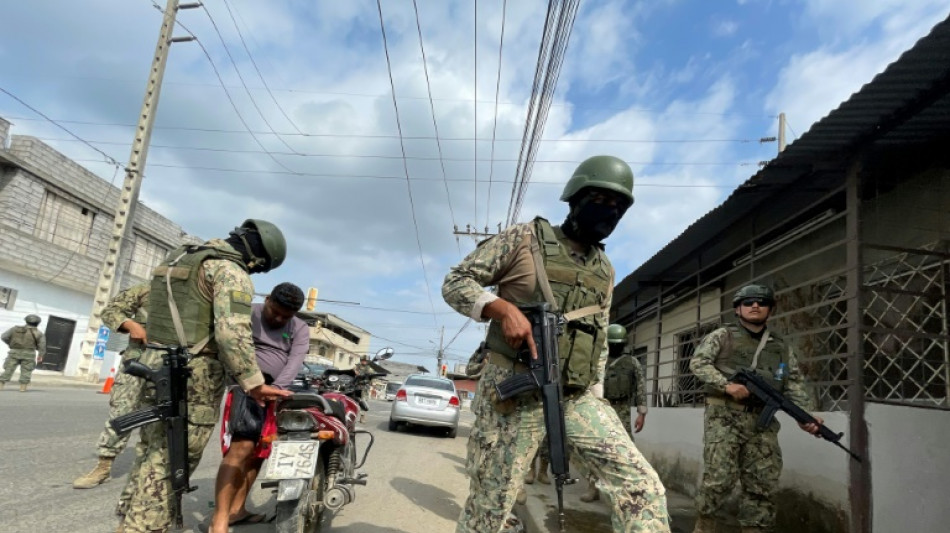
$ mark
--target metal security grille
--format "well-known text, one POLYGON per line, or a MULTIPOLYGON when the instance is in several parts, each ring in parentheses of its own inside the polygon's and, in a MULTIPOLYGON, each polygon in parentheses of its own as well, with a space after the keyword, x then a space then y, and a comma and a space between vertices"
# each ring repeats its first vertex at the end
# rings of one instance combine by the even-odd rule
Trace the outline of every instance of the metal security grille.
POLYGON ((949 255, 935 250, 936 244, 923 249, 905 249, 867 245, 868 248, 894 253, 889 257, 865 268, 864 348, 866 397, 871 400, 908 405, 924 405, 950 409, 950 368, 947 318, 949 255))

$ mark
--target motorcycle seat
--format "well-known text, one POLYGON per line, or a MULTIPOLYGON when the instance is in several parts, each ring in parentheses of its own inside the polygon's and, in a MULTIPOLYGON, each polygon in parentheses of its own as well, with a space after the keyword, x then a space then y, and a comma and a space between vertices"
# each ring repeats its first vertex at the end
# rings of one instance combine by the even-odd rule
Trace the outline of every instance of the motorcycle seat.
POLYGON ((300 392, 295 392, 290 398, 283 400, 280 404, 280 409, 303 409, 313 407, 322 407, 325 403, 327 401, 316 392, 312 391, 302 391, 300 392))

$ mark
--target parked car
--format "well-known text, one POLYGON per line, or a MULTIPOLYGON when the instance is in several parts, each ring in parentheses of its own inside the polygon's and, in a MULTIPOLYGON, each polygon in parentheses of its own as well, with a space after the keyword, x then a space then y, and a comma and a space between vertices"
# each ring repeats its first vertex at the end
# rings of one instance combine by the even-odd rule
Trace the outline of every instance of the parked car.
POLYGON ((386 386, 385 395, 385 401, 394 401, 396 397, 397 391, 402 387, 403 383, 401 382, 388 382, 386 386))
POLYGON ((409 376, 397 392, 391 411, 389 426, 389 431, 397 431, 399 424, 415 424, 436 427, 445 427, 448 438, 456 438, 460 413, 460 400, 453 381, 442 377, 418 374, 409 376))

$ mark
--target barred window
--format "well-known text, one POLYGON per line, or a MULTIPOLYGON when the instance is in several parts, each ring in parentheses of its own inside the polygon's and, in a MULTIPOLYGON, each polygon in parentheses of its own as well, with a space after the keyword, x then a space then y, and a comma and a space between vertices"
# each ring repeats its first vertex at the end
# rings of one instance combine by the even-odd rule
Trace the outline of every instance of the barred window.
POLYGON ((95 214, 93 211, 47 190, 39 215, 34 233, 35 236, 55 244, 83 254, 87 252, 95 214))

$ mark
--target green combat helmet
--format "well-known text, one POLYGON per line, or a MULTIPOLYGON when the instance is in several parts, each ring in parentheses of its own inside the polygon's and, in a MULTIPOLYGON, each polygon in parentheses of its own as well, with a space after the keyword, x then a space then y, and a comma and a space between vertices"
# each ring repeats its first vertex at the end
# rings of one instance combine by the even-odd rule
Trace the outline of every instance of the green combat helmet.
POLYGON ((582 162, 576 169, 565 187, 559 200, 567 202, 584 188, 593 187, 609 190, 620 194, 629 200, 630 204, 634 203, 633 190, 633 184, 634 178, 632 170, 627 163, 620 159, 612 156, 593 156, 582 162))
POLYGON ((775 298, 773 290, 765 285, 752 284, 741 287, 735 294, 732 301, 734 309, 746 298, 761 298, 769 307, 774 306, 775 302, 775 298))
POLYGON ((607 341, 609 344, 618 343, 622 343, 626 341, 627 331, 625 327, 619 324, 610 324, 607 329, 607 341))
MULTIPOLYGON (((255 230, 259 235, 266 254, 266 265, 262 268, 265 273, 280 266, 285 259, 287 250, 286 241, 281 231, 273 224, 267 221, 256 219, 247 219, 240 227, 236 233, 243 235, 242 230, 255 230)), ((252 253, 249 249, 247 253, 252 253)))
POLYGON ((41 319, 38 315, 34 314, 30 314, 25 317, 25 322, 29 325, 36 326, 40 324, 41 323, 41 319))

